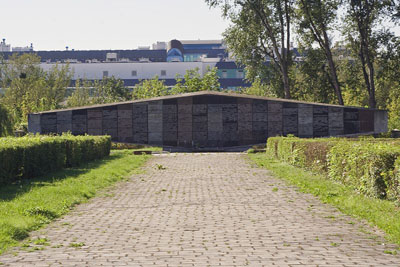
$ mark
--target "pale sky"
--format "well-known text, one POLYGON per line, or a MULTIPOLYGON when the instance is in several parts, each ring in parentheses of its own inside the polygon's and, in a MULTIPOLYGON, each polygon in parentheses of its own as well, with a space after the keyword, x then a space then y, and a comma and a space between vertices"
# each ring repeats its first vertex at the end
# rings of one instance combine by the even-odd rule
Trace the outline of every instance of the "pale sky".
POLYGON ((20 46, 28 46, 32 42, 35 50, 65 50, 66 45, 75 50, 96 49, 135 49, 139 46, 149 46, 157 41, 168 41, 172 39, 184 40, 201 39, 222 39, 221 34, 227 27, 229 23, 222 19, 220 9, 210 9, 203 0, 67 0, 63 1, 57 0, 0 0, 0 39, 6 38, 6 42, 13 47, 20 46))

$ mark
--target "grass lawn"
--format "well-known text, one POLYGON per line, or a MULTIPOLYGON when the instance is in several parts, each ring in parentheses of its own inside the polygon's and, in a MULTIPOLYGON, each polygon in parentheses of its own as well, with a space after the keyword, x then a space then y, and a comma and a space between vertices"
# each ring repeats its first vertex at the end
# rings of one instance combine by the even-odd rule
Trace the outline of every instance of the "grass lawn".
POLYGON ((289 183, 298 187, 303 192, 312 194, 318 197, 322 202, 331 204, 336 207, 345 214, 368 221, 371 225, 376 226, 384 231, 387 235, 387 239, 392 242, 396 243, 400 245, 400 208, 395 203, 390 201, 371 198, 359 194, 352 189, 343 185, 330 180, 326 177, 321 175, 317 175, 303 169, 294 167, 286 163, 280 161, 269 156, 265 153, 259 153, 255 154, 248 154, 249 158, 259 166, 271 170, 275 177, 283 179, 289 183))
POLYGON ((35 230, 68 212, 75 205, 84 202, 88 199, 96 195, 96 192, 126 178, 135 173, 139 172, 138 168, 142 166, 149 157, 144 155, 138 156, 134 156, 131 150, 120 150, 118 151, 112 151, 110 156, 104 159, 95 161, 76 168, 65 169, 48 175, 20 183, 21 184, 0 187, 0 254, 4 252, 9 247, 17 245, 20 241, 27 237, 30 231, 35 230))

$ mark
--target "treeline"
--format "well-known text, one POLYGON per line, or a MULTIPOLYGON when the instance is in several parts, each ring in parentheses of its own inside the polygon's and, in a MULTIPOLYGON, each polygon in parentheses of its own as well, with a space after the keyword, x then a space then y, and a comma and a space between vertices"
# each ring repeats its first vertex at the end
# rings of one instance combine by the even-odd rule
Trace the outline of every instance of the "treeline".
POLYGON ((40 57, 33 54, 26 54, 18 55, 14 54, 8 61, 0 61, 0 137, 11 135, 16 130, 26 130, 28 113, 71 107, 118 102, 189 92, 205 90, 220 90, 216 68, 209 69, 202 77, 198 69, 188 70, 183 77, 176 76, 176 85, 172 88, 165 85, 163 80, 159 80, 157 76, 150 80, 143 80, 132 89, 125 87, 123 81, 114 77, 108 77, 98 81, 76 80, 73 91, 69 90, 73 74, 69 65, 55 65, 50 71, 44 71, 40 66, 40 57))
POLYGON ((390 128, 400 128, 400 87, 398 74, 400 63, 400 39, 392 30, 399 23, 400 13, 400 5, 398 0, 312 0, 204 0, 212 7, 221 7, 223 16, 232 23, 224 33, 224 38, 230 51, 238 62, 246 66, 248 79, 253 83, 253 87, 244 91, 253 94, 268 95, 310 101, 388 109, 390 113, 390 128), (292 40, 298 48, 297 54, 293 49, 292 40))

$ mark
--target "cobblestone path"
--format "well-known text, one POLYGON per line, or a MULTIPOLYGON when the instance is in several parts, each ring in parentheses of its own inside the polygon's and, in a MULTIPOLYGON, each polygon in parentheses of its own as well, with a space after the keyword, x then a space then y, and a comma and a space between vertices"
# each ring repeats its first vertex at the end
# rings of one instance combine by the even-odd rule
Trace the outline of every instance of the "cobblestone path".
POLYGON ((38 232, 33 233, 33 238, 44 237, 48 239, 49 246, 37 246, 40 250, 29 248, 18 248, 0 256, 0 262, 7 266, 178 266, 400 266, 400 256, 386 253, 395 247, 384 242, 382 234, 320 202, 312 196, 300 193, 283 182, 270 176, 268 171, 252 167, 244 154, 175 154, 154 156, 147 164, 145 174, 135 176, 128 182, 121 183, 104 196, 98 197, 85 204, 78 206, 73 212, 38 232))

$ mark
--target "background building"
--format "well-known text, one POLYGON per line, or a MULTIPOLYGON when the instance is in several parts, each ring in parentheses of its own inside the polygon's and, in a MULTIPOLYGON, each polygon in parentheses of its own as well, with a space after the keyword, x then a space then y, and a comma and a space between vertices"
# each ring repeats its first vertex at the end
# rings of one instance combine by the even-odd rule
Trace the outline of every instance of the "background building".
POLYGON ((150 47, 143 47, 133 50, 77 50, 66 48, 66 50, 60 51, 33 51, 33 46, 10 51, 6 46, 4 39, 1 48, 6 47, 0 51, 4 58, 6 59, 14 53, 36 53, 41 59, 41 67, 45 70, 49 70, 56 64, 69 64, 74 73, 72 87, 77 79, 98 80, 103 78, 113 76, 124 81, 125 86, 132 87, 144 79, 151 79, 158 75, 159 79, 164 80, 167 86, 173 86, 176 82, 176 76, 183 77, 187 70, 198 69, 202 77, 209 68, 217 67, 218 71, 219 81, 222 89, 229 89, 234 90, 240 87, 245 87, 250 85, 245 79, 244 70, 235 63, 230 57, 222 40, 184 40, 186 41, 172 40, 169 42, 158 42, 152 45, 152 50, 150 47))

